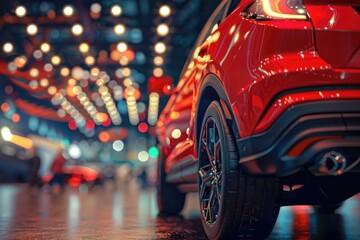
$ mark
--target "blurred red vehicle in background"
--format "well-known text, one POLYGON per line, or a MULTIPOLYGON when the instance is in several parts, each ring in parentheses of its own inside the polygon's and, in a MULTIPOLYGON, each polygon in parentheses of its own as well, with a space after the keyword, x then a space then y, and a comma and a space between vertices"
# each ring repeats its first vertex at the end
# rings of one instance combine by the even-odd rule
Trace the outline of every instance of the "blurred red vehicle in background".
POLYGON ((360 191, 360 125, 360 1, 344 1, 296 0, 292 1, 250 0, 237 1, 223 0, 210 18, 199 36, 186 62, 179 81, 157 123, 157 127, 160 155, 159 159, 158 200, 159 212, 166 214, 177 214, 183 209, 186 192, 199 192, 199 202, 204 229, 209 239, 265 238, 272 230, 277 218, 280 206, 304 204, 317 205, 324 211, 335 210, 342 202, 360 191))
MULTIPOLYGON (((78 165, 68 165, 63 168, 64 182, 63 184, 68 184, 68 185, 73 187, 77 187, 83 184, 87 185, 89 187, 93 187, 96 185, 102 184, 103 182, 103 177, 102 177, 100 172, 99 171, 89 167, 78 165)), ((50 182, 52 178, 52 174, 47 175, 43 176, 42 181, 45 183, 50 183, 50 182)))

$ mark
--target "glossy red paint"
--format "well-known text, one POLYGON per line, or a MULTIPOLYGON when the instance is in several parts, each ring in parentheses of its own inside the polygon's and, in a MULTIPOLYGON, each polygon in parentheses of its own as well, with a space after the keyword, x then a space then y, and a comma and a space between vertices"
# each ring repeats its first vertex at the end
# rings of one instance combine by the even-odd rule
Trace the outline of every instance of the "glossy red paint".
MULTIPOLYGON (((284 19, 268 20, 257 20, 246 16, 246 8, 252 1, 242 1, 224 20, 220 19, 215 27, 217 16, 213 15, 202 31, 185 65, 177 86, 160 116, 157 125, 158 139, 166 156, 165 167, 166 171, 189 155, 197 160, 197 136, 201 123, 202 115, 207 107, 205 103, 207 98, 223 100, 229 109, 240 138, 249 137, 267 130, 280 114, 296 104, 312 101, 325 101, 336 98, 344 100, 351 99, 360 99, 360 92, 357 88, 360 84, 360 47, 360 14, 349 4, 326 5, 319 1, 306 1, 305 5, 309 18, 305 20, 288 20, 284 19), (206 84, 218 86, 210 91, 204 91, 206 84), (175 129, 180 131, 180 137, 175 138, 171 135, 175 129), (178 118, 170 118, 173 112, 178 112, 178 118), (293 93, 277 97, 289 91, 293 93), (278 99, 282 102, 282 107, 277 103, 278 99), (294 100, 289 102, 289 97, 294 100)), ((220 5, 224 6, 227 1, 223 1, 220 5)))
POLYGON ((307 10, 312 21, 315 31, 316 47, 321 57, 328 62, 334 67, 339 68, 337 67, 360 68, 360 50, 359 45, 360 39, 359 22, 360 17, 358 12, 353 8, 348 6, 327 4, 321 5, 311 5, 307 6, 307 10), (336 47, 341 46, 343 47, 336 47))
POLYGON ((335 100, 359 99, 360 95, 360 90, 320 90, 322 91, 310 92, 302 92, 286 95, 279 98, 275 100, 259 123, 254 130, 254 134, 259 133, 265 130, 287 109, 301 103, 318 101, 335 100))

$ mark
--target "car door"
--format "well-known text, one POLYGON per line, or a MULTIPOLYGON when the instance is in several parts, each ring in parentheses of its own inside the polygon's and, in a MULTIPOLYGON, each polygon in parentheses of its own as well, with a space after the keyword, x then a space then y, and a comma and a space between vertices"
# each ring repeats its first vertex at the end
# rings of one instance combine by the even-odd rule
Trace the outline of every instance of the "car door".
POLYGON ((163 115, 163 127, 165 134, 166 147, 169 153, 165 164, 166 171, 174 165, 183 160, 186 161, 194 161, 193 144, 192 138, 191 136, 193 125, 190 121, 193 107, 196 102, 196 97, 194 91, 197 78, 205 65, 204 59, 199 50, 214 30, 214 27, 219 25, 223 19, 228 8, 229 1, 222 1, 206 23, 197 40, 185 64, 178 84, 175 90, 176 97, 166 106, 166 115, 163 115))

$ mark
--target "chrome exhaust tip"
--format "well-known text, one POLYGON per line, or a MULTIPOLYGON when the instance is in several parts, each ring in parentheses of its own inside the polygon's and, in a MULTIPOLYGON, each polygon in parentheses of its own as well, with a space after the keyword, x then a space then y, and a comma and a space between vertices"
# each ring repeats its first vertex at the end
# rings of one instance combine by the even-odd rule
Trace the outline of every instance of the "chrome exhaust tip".
POLYGON ((318 170, 320 174, 325 175, 330 175, 335 176, 343 174, 347 166, 347 160, 344 155, 338 152, 334 151, 324 153, 321 158, 320 158, 318 170))

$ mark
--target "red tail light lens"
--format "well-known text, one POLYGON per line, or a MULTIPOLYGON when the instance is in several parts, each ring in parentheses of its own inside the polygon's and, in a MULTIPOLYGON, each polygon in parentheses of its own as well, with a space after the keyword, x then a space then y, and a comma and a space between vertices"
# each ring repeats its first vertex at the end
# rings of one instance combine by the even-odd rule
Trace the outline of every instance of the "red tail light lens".
POLYGON ((307 20, 307 13, 302 0, 257 0, 248 8, 247 12, 248 16, 253 18, 260 19, 284 19, 303 20, 307 20))

